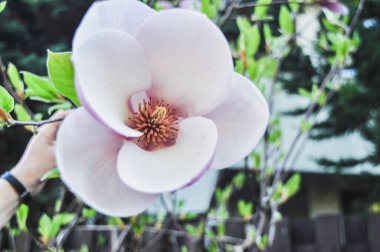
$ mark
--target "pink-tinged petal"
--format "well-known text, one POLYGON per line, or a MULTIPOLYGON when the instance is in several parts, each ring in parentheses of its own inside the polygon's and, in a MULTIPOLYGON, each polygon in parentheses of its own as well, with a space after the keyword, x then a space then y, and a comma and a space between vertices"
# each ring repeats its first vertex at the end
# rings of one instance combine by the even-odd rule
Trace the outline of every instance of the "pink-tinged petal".
POLYGON ((141 133, 126 126, 125 123, 129 114, 128 104, 130 97, 135 93, 148 89, 151 85, 151 76, 142 49, 133 37, 125 33, 115 30, 108 30, 104 29, 87 37, 78 49, 73 54, 73 61, 75 69, 76 85, 81 94, 80 98, 83 105, 105 124, 116 132, 126 137, 139 137, 141 133))
POLYGON ((73 41, 73 50, 75 51, 78 46, 82 43, 87 36, 102 29, 113 28, 131 34, 133 34, 137 28, 139 26, 149 17, 155 13, 155 11, 146 5, 136 0, 111 0, 107 1, 95 1, 86 13, 76 31, 73 41))
POLYGON ((337 1, 326 0, 322 0, 320 3, 321 6, 324 7, 329 10, 336 13, 343 15, 347 15, 349 12, 349 11, 348 7, 341 3, 340 3, 337 1))
POLYGON ((117 159, 118 153, 123 143, 122 139, 107 128, 100 124, 83 108, 79 108, 69 114, 62 124, 58 133, 57 140, 57 148, 56 153, 58 169, 60 170, 62 179, 72 192, 79 196, 85 203, 102 213, 114 216, 131 216, 143 211, 147 208, 157 199, 157 195, 138 192, 124 184, 120 179, 117 173, 117 159))
POLYGON ((181 108, 183 112, 190 116, 205 114, 221 103, 230 90, 230 81, 233 71, 233 64, 228 42, 218 27, 202 14, 193 11, 176 9, 159 12, 148 19, 137 30, 135 36, 143 48, 152 73, 153 87, 150 95, 163 99, 171 105, 181 108))
POLYGON ((214 153, 217 140, 217 129, 212 121, 203 117, 193 117, 182 120, 179 124, 179 132, 175 145, 150 152, 143 149, 131 142, 125 142, 118 156, 118 170, 121 180, 136 190, 147 193, 153 193, 170 192, 183 187, 191 183, 208 169, 214 153))
POLYGON ((262 94, 250 80, 236 73, 235 72, 233 80, 233 89, 230 94, 220 106, 205 116, 211 119, 215 123, 218 130, 218 140, 214 160, 211 167, 218 169, 226 168, 238 162, 250 153, 258 143, 264 134, 268 123, 269 115, 268 105, 262 94))

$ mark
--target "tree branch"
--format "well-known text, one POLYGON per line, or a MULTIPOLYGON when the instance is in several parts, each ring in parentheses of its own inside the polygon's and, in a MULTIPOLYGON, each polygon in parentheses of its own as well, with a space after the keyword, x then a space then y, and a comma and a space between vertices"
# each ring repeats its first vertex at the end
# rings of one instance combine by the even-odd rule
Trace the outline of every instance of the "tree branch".
POLYGON ((14 120, 10 121, 8 127, 19 126, 34 126, 39 127, 43 125, 53 123, 60 122, 64 120, 64 118, 60 118, 56 119, 48 119, 34 122, 32 121, 20 121, 14 120))

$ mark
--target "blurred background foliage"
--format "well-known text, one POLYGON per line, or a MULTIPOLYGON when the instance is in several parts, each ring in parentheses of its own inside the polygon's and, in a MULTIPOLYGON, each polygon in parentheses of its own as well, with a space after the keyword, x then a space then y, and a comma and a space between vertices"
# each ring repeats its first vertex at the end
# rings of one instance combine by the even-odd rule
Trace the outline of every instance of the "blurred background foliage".
MULTIPOLYGON (((376 0, 366 1, 365 7, 359 21, 357 28, 361 38, 361 43, 353 58, 353 64, 350 70, 345 72, 349 75, 349 80, 340 87, 339 90, 327 105, 327 110, 328 114, 325 120, 316 124, 310 133, 311 139, 320 141, 343 136, 355 132, 359 132, 361 136, 372 144, 372 149, 368 150, 368 155, 358 158, 346 158, 335 160, 328 159, 320 157, 316 161, 323 167, 345 168, 368 162, 374 166, 378 166, 380 162, 380 95, 379 88, 380 78, 379 65, 380 47, 378 46, 380 41, 380 1, 376 0)), ((316 77, 318 79, 325 74, 328 69, 324 69, 322 64, 319 72, 315 71, 308 57, 299 50, 293 50, 291 56, 287 58, 283 68, 293 73, 289 79, 283 79, 283 88, 294 95, 300 87, 310 90, 316 77)), ((357 5, 358 1, 342 1, 350 8, 351 12, 357 5)), ((298 108, 297 110, 291 111, 288 114, 298 115, 305 112, 305 108, 298 108)))
POLYGON ((0 17, 0 32, 1 36, 0 47, 1 54, 5 62, 14 62, 20 69, 24 69, 37 74, 45 74, 46 48, 55 51, 66 51, 70 50, 72 37, 84 13, 93 1, 91 0, 83 0, 79 1, 71 0, 13 0, 8 2, 7 7, 4 12, 0 17))

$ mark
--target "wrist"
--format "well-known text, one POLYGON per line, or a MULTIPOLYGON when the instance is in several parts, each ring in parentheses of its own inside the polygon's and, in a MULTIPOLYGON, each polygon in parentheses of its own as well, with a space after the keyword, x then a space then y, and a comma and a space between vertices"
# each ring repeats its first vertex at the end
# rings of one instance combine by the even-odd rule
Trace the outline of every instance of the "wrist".
POLYGON ((40 183, 40 177, 33 169, 29 169, 26 165, 20 164, 13 168, 10 172, 10 173, 24 185, 27 190, 33 194, 35 194, 36 189, 40 183))
POLYGON ((32 200, 32 197, 29 190, 14 176, 9 172, 5 172, 2 176, 1 174, 1 179, 2 179, 8 182, 13 189, 17 194, 23 203, 27 203, 32 200))

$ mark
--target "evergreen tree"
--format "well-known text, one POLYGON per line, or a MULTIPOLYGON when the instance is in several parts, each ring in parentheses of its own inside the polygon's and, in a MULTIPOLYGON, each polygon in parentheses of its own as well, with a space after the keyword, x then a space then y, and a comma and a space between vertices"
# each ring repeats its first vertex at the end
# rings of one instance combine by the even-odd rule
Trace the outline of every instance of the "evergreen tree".
MULTIPOLYGON (((361 44, 354 57, 354 62, 351 71, 355 73, 355 77, 344 84, 329 102, 327 106, 328 115, 326 120, 318 123, 310 133, 310 137, 314 140, 323 140, 338 137, 357 132, 366 140, 370 142, 373 146, 372 150, 368 150, 368 155, 358 158, 347 158, 335 160, 320 158, 316 161, 322 166, 339 168, 350 167, 364 163, 370 163, 375 166, 380 164, 380 73, 379 69, 380 49, 380 0, 372 0, 366 2, 364 9, 357 24, 357 26, 361 39, 361 44)), ((284 64, 286 70, 291 72, 293 77, 290 79, 283 79, 284 87, 289 93, 296 93, 299 87, 303 87, 307 89, 311 89, 313 79, 321 80, 328 70, 322 66, 318 69, 313 69, 308 58, 295 49, 292 53, 295 57, 289 57, 288 62, 284 64), (294 59, 297 59, 297 64, 294 64, 294 59)), ((345 1, 351 10, 352 16, 357 7, 358 1, 345 1)), ((288 113, 292 115, 298 115, 305 111, 305 108, 300 108, 288 113)))

